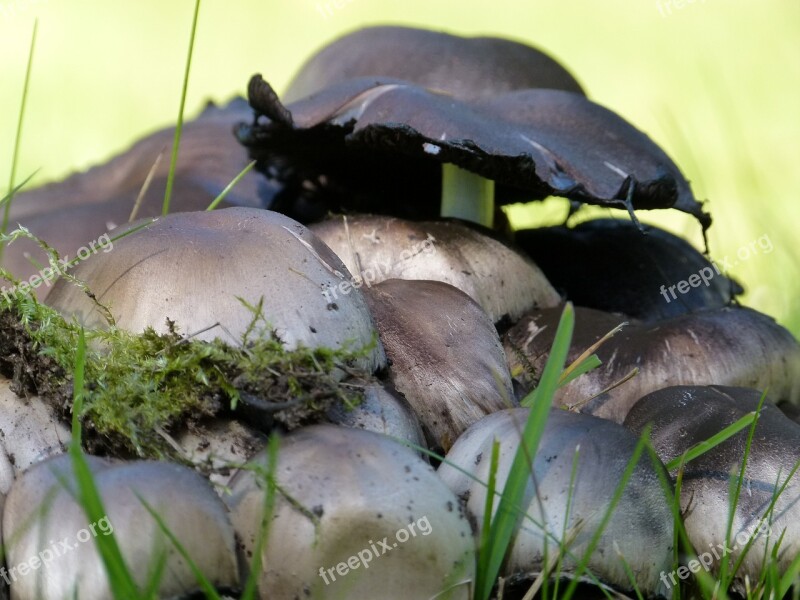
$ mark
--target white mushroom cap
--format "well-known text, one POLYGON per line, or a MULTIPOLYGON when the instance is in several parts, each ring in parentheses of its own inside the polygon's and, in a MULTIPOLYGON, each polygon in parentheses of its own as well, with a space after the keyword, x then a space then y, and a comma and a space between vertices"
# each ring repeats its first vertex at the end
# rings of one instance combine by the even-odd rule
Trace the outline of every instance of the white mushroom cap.
MULTIPOLYGON (((282 491, 278 493, 268 539, 263 553, 259 587, 260 597, 271 600, 312 599, 341 600, 374 598, 401 599, 468 599, 474 573, 474 542, 470 526, 460 509, 456 498, 436 476, 432 468, 408 448, 377 433, 331 425, 318 425, 296 431, 281 442, 275 476, 282 491)), ((251 470, 243 470, 231 481, 232 494, 228 500, 244 556, 251 559, 263 515, 264 485, 251 470)), ((252 463, 266 465, 263 454, 252 463)))
POLYGON ((537 266, 528 258, 491 234, 488 230, 481 230, 458 221, 416 222, 385 216, 356 215, 336 217, 309 227, 337 254, 352 273, 362 279, 367 286, 389 279, 432 280, 447 283, 466 293, 488 313, 494 323, 506 317, 514 322, 526 311, 534 307, 552 307, 560 303, 560 297, 537 266))
POLYGON ((418 416, 433 446, 448 449, 466 428, 489 413, 513 406, 514 394, 505 354, 492 321, 476 302, 453 286, 437 281, 410 281, 393 279, 377 284, 366 292, 366 298, 390 361, 389 375, 397 390, 405 396, 418 416))
MULTIPOLYGON (((542 572, 544 563, 557 557, 564 534, 574 457, 578 449, 578 464, 566 528, 568 541, 574 536, 562 565, 562 574, 572 574, 601 522, 638 440, 621 426, 606 420, 552 409, 534 461, 530 488, 524 501, 529 519, 523 519, 510 548, 501 575, 507 576, 542 572)), ((637 465, 587 567, 602 581, 623 589, 630 589, 631 585, 617 552, 624 556, 634 575, 637 588, 646 595, 664 591, 658 575, 670 569, 672 558, 673 518, 663 489, 646 454, 637 465)), ((530 410, 519 408, 494 413, 469 428, 457 441, 438 470, 439 476, 456 494, 465 499, 468 513, 481 529, 486 503, 486 488, 452 465, 488 483, 493 441, 500 443, 496 484, 498 492, 504 489, 530 410)))
MULTIPOLYGON (((166 318, 175 321, 182 334, 197 334, 194 339, 209 340, 219 337, 230 343, 239 343, 255 316, 238 298, 255 305, 264 297, 263 315, 290 350, 302 344, 307 347, 348 348, 358 350, 374 343, 375 331, 359 289, 330 303, 323 292, 351 278, 339 259, 304 226, 278 213, 250 208, 231 208, 218 211, 170 214, 141 231, 114 242, 113 248, 88 257, 70 272, 87 283, 100 302, 109 306, 119 327, 139 333, 149 326, 160 332, 167 332, 166 318)), ((66 316, 75 316, 86 326, 107 326, 102 313, 82 290, 63 278, 55 283, 47 302, 66 316)), ((380 344, 362 359, 362 367, 375 370, 385 363, 380 344)))
POLYGON ((63 453, 71 439, 70 431, 54 415, 49 406, 36 396, 25 399, 18 397, 9 387, 10 381, 0 375, 0 494, 7 493, 17 475, 34 464, 51 456, 63 453))
POLYGON ((12 597, 16 600, 52 600, 68 597, 103 600, 112 597, 106 572, 93 538, 113 534, 135 581, 142 590, 155 569, 164 567, 158 594, 160 598, 182 597, 200 589, 191 570, 140 500, 144 499, 160 516, 210 582, 220 589, 236 589, 239 584, 233 531, 225 506, 202 477, 187 468, 168 463, 140 462, 114 464, 88 457, 107 515, 95 523, 89 523, 82 507, 61 484, 54 473, 59 473, 75 486, 69 455, 63 455, 36 465, 17 480, 8 495, 3 516, 4 541, 10 565, 30 564, 32 557, 40 557, 38 566, 12 580, 12 597), (54 557, 45 564, 48 549, 54 557))

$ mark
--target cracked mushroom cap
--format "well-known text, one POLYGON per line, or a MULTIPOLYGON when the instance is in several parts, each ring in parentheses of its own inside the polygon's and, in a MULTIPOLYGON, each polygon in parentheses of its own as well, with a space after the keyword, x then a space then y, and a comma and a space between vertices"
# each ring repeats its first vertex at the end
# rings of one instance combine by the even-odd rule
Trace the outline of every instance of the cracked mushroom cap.
POLYGON ((258 120, 238 125, 237 136, 269 180, 285 188, 273 208, 305 220, 320 219, 328 210, 371 212, 429 219, 439 214, 442 188, 441 166, 448 163, 498 184, 495 199, 498 204, 558 196, 585 203, 628 209, 674 208, 692 214, 707 228, 711 220, 694 197, 687 180, 666 153, 647 136, 617 114, 571 91, 526 88, 473 101, 460 100, 400 79, 385 77, 362 77, 334 83, 315 94, 283 105, 269 84, 256 74, 249 83, 249 100, 258 120))
POLYGON ((97 522, 89 523, 82 507, 62 485, 57 474, 74 487, 74 478, 69 455, 64 455, 36 465, 17 480, 8 495, 3 516, 4 541, 10 565, 18 565, 49 550, 55 555, 46 566, 42 557, 40 567, 12 582, 11 593, 15 600, 45 600, 72 597, 103 600, 112 597, 105 569, 93 537, 113 534, 136 583, 142 590, 155 569, 163 567, 161 583, 157 590, 159 598, 179 598, 201 591, 192 571, 142 503, 142 499, 153 508, 207 579, 219 590, 231 590, 239 587, 233 530, 225 506, 202 477, 187 468, 175 464, 155 462, 110 463, 89 457, 90 466, 107 514, 97 522), (71 549, 55 544, 54 540, 66 540, 71 549))
MULTIPOLYGON (((504 577, 529 576, 540 573, 567 543, 567 552, 560 567, 564 575, 574 574, 603 518, 637 444, 637 438, 616 423, 552 408, 534 459, 531 483, 522 504, 529 518, 523 520, 512 542, 501 573, 504 577), (573 468, 577 453, 577 465, 572 488, 573 468)), ((621 552, 634 575, 637 589, 646 595, 664 592, 658 573, 670 570, 672 562, 673 517, 657 474, 647 456, 642 455, 589 561, 588 568, 601 581, 621 589, 630 589, 630 580, 619 556, 621 552)), ((493 443, 499 441, 499 460, 496 475, 497 490, 503 490, 530 410, 524 407, 495 413, 474 424, 456 441, 438 470, 439 477, 466 503, 466 510, 479 529, 484 521, 487 488, 473 479, 488 483, 493 443)))
POLYGON ((734 297, 744 291, 738 284, 721 273, 717 267, 685 240, 657 227, 644 225, 644 231, 633 222, 615 219, 598 219, 585 222, 573 228, 560 226, 517 231, 514 236, 519 247, 530 255, 556 289, 576 305, 611 312, 620 312, 637 319, 652 322, 707 308, 719 308, 729 305, 734 297), (663 296, 660 289, 690 278, 693 286, 685 293, 663 296))
POLYGON ((310 226, 310 230, 329 246, 345 264, 350 272, 358 276, 367 286, 390 279, 442 281, 457 288, 468 295, 486 311, 494 322, 509 320, 513 323, 526 311, 534 307, 550 307, 560 304, 559 296, 535 264, 488 230, 456 220, 417 222, 377 215, 356 215, 352 216, 338 216, 310 226))
POLYGON ((0 495, 7 493, 18 475, 36 463, 64 452, 71 439, 70 431, 53 413, 49 406, 36 395, 26 399, 17 396, 10 388, 10 381, 0 375, 0 495))
MULTIPOLYGON (((262 569, 258 581, 260 598, 283 600, 298 598, 341 600, 364 598, 404 599, 409 598, 468 599, 474 574, 474 541, 469 524, 460 509, 457 499, 436 475, 432 468, 411 450, 377 433, 330 425, 317 425, 296 431, 281 441, 275 476, 280 489, 270 525, 269 537, 261 558, 262 569)), ((226 497, 245 557, 250 562, 262 520, 264 490, 254 470, 242 470, 231 482, 232 495, 226 497)), ((252 463, 266 469, 266 455, 261 455, 252 463)))
MULTIPOLYGON (((166 318, 175 322, 180 332, 204 341, 218 338, 237 345, 254 320, 254 312, 240 301, 240 297, 255 307, 263 297, 263 316, 290 350, 298 346, 361 349, 374 344, 375 331, 361 293, 357 289, 331 303, 323 292, 350 279, 350 274, 334 253, 303 225, 275 212, 248 208, 231 208, 218 211, 170 214, 142 230, 115 242, 111 251, 94 254, 70 272, 89 286, 99 302, 109 307, 119 327, 138 333, 151 326, 158 332, 168 332, 166 318)), ((101 310, 80 288, 63 278, 55 283, 47 303, 68 317, 75 316, 86 326, 108 326, 101 310)), ((361 367, 374 371, 385 363, 382 349, 378 343, 361 361, 361 367)))
MULTIPOLYGON (((746 466, 742 490, 735 509, 729 558, 735 562, 739 560, 750 537, 755 539, 734 578, 734 588, 744 596, 746 577, 751 582, 761 580, 764 557, 772 555, 772 549, 783 535, 776 561, 779 570, 783 573, 800 550, 800 483, 796 474, 777 498, 773 512, 767 514, 770 504, 800 459, 800 427, 769 402, 765 402, 760 414, 746 466), (762 524, 765 513, 768 520, 762 524)), ((641 398, 630 411, 623 425, 638 434, 650 423, 652 441, 659 458, 666 463, 680 456, 695 444, 705 441, 729 425, 757 410, 762 393, 753 389, 719 386, 675 386, 656 391, 641 398)), ((749 427, 685 465, 681 493, 681 511, 689 538, 698 553, 707 558, 713 571, 717 572, 725 541, 732 498, 729 491, 741 472, 749 427), (714 548, 716 556, 708 548, 714 548)))
POLYGON ((474 99, 520 89, 537 88, 560 89, 583 95, 583 90, 571 74, 557 62, 542 51, 522 43, 494 37, 464 37, 428 30, 395 26, 380 26, 363 28, 343 36, 322 48, 301 67, 286 92, 287 101, 294 101, 311 95, 336 83, 359 77, 380 76, 400 79, 462 99, 474 99))
POLYGON ((388 280, 372 287, 365 295, 390 362, 389 375, 395 387, 408 401, 419 418, 432 448, 448 449, 465 429, 488 414, 509 407, 514 397, 510 374, 500 340, 491 320, 481 308, 464 293, 447 284, 434 281, 388 280))
MULTIPOLYGON (((554 398, 554 404, 580 407, 580 411, 622 423, 629 410, 640 397, 665 387, 676 385, 726 385, 769 389, 770 399, 800 404, 800 346, 791 334, 771 318, 751 309, 730 307, 701 311, 650 324, 642 324, 617 314, 577 307, 575 311, 575 326, 568 362, 572 361, 598 340, 622 322, 630 323, 595 351, 602 365, 559 389, 554 398), (620 384, 636 368, 639 373, 620 384)), ((524 392, 533 387, 549 354, 561 313, 560 308, 532 311, 506 333, 504 343, 511 370, 524 392)))
MULTIPOLYGON (((79 249, 109 231, 128 222, 138 196, 153 166, 158 162, 138 212, 140 218, 160 216, 169 166, 169 149, 173 141, 174 128, 167 128, 143 138, 126 151, 107 162, 57 182, 17 194, 10 213, 10 230, 21 224, 55 248, 61 256, 74 257, 79 249)), ((209 106, 197 119, 184 123, 171 203, 172 212, 203 211, 249 162, 246 153, 232 133, 233 124, 250 117, 251 111, 244 99, 236 99, 224 107, 209 106)), ((40 263, 47 264, 48 257, 33 240, 19 239, 6 248, 2 266, 23 281, 40 271, 24 255, 28 253, 40 263)), ((251 171, 243 177, 225 198, 224 205, 262 207, 267 205, 273 193, 267 180, 251 171)), ((35 290, 42 298, 48 290, 46 286, 35 290)))

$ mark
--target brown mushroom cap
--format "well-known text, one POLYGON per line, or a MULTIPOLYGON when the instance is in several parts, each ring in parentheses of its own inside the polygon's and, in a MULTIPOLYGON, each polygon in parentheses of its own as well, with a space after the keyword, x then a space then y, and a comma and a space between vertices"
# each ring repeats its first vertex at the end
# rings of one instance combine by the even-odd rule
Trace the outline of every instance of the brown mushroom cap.
POLYGON ((516 231, 514 237, 518 246, 530 255, 556 289, 576 305, 611 312, 620 312, 637 319, 652 322, 707 308, 720 308, 729 304, 735 295, 744 291, 737 283, 719 272, 717 267, 685 240, 657 227, 646 225, 643 232, 633 222, 615 219, 598 219, 585 222, 573 228, 553 227, 516 231), (661 292, 662 285, 668 287, 693 276, 708 284, 691 287, 687 293, 664 297, 661 292))
MULTIPOLYGON (((348 271, 332 251, 305 227, 278 213, 252 208, 232 208, 210 212, 174 213, 115 243, 112 251, 99 253, 78 264, 71 273, 88 284, 99 302, 109 306, 118 326, 138 333, 149 326, 160 332, 167 332, 166 318, 172 319, 183 334, 202 332, 194 338, 208 341, 218 337, 230 343, 239 343, 255 316, 238 298, 255 306, 263 296, 263 315, 287 347, 366 348, 374 343, 375 332, 365 303, 358 289, 334 302, 329 302, 323 292, 351 278, 348 271)), ((102 313, 87 295, 70 281, 58 280, 48 297, 48 303, 65 315, 74 316, 88 326, 107 326, 102 313)), ((361 361, 362 368, 373 370, 384 364, 383 350, 378 343, 361 361)))
POLYGON ((448 449, 466 428, 489 413, 508 407, 513 400, 511 380, 502 346, 492 322, 481 308, 464 293, 447 284, 433 281, 388 280, 372 287, 365 294, 390 362, 390 377, 397 390, 405 396, 418 416, 433 447, 448 449))
MULTIPOLYGON (((531 481, 521 506, 530 518, 522 521, 506 556, 501 575, 507 577, 539 573, 558 556, 560 546, 573 537, 560 568, 563 575, 573 573, 599 526, 637 444, 637 438, 618 424, 589 416, 553 409, 549 415, 537 453, 533 458, 531 481), (577 470, 572 470, 577 454, 577 470)), ((638 590, 647 596, 665 591, 659 580, 659 572, 669 570, 672 560, 673 518, 664 492, 651 462, 645 456, 640 459, 589 561, 589 570, 602 581, 623 589, 630 589, 630 581, 620 553, 630 566, 638 590)), ((495 413, 472 425, 457 441, 438 470, 439 475, 454 493, 465 499, 467 511, 480 530, 484 522, 486 495, 485 483, 489 481, 493 443, 499 443, 499 458, 496 479, 497 490, 504 490, 530 409, 519 408, 495 413)))
MULTIPOLYGON (((158 156, 162 155, 138 212, 139 218, 160 216, 169 166, 169 153, 173 140, 174 128, 168 128, 149 135, 106 163, 73 175, 64 180, 16 195, 10 215, 11 230, 19 223, 44 240, 62 255, 73 258, 79 249, 113 228, 127 223, 143 185, 158 156)), ((231 133, 235 122, 250 118, 251 112, 244 100, 238 99, 221 108, 210 106, 197 119, 184 123, 171 203, 171 212, 183 212, 205 209, 248 163, 247 154, 231 133)), ((233 205, 257 207, 267 206, 274 192, 267 180, 251 171, 242 178, 226 197, 224 207, 233 205)), ((15 276, 24 280, 39 271, 25 256, 27 252, 40 263, 47 264, 47 257, 35 242, 20 238, 6 248, 2 266, 15 276)), ((42 286, 37 291, 42 297, 48 289, 42 286)))
POLYGON ((571 73, 542 51, 525 44, 505 39, 490 37, 467 38, 434 31, 398 26, 380 26, 360 29, 329 43, 307 61, 296 75, 285 94, 289 102, 311 95, 335 83, 358 77, 379 76, 401 79, 463 99, 473 99, 521 89, 536 88, 560 89, 580 94, 584 92, 571 73))
POLYGON ((334 251, 352 273, 360 278, 368 286, 389 279, 435 280, 450 284, 467 294, 483 308, 494 322, 504 320, 515 321, 526 311, 535 306, 544 307, 556 306, 561 299, 535 264, 487 230, 459 221, 414 222, 385 216, 355 215, 335 217, 308 227, 334 251))
MULTIPOLYGON (((659 390, 643 397, 632 408, 623 425, 638 434, 650 424, 653 444, 661 460, 666 463, 680 456, 695 444, 705 441, 726 427, 756 410, 762 394, 758 390, 719 386, 676 386, 659 390)), ((741 471, 749 429, 745 429, 686 464, 682 479, 681 510, 688 535, 698 554, 703 554, 715 573, 719 568, 720 544, 725 542, 732 499, 730 489, 741 471), (715 557, 709 548, 717 550, 715 557)), ((760 522, 778 490, 800 459, 800 426, 786 417, 772 403, 766 402, 760 414, 747 461, 742 490, 735 509, 729 558, 735 563, 740 557, 749 537, 761 529, 760 522)), ((796 474, 776 502, 774 510, 750 549, 734 579, 734 589, 744 595, 746 577, 751 582, 761 580, 766 555, 772 566, 772 549, 783 535, 775 562, 782 573, 800 551, 800 483, 796 474)))
MULTIPOLYGON (((728 385, 768 389, 771 398, 800 404, 800 346, 790 333, 769 317, 748 308, 725 308, 701 311, 648 325, 629 320, 620 315, 578 307, 575 311, 575 328, 568 361, 574 360, 591 345, 623 321, 631 322, 596 351, 602 365, 559 389, 554 398, 554 405, 577 405, 585 412, 621 423, 634 403, 644 395, 667 386, 678 385, 728 385), (625 378, 635 368, 639 369, 638 375, 606 392, 602 392, 625 378)), ((560 308, 532 311, 506 333, 504 343, 511 370, 526 391, 533 386, 548 356, 561 313, 560 308)))

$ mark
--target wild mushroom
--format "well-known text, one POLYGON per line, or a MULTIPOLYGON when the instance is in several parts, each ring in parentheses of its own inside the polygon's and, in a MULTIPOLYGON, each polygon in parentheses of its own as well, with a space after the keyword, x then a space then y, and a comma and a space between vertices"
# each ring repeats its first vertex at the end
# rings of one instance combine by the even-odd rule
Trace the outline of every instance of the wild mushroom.
POLYGON ((99 600, 112 597, 107 574, 93 537, 113 534, 135 582, 142 590, 157 570, 162 574, 157 593, 159 598, 180 598, 202 590, 192 570, 145 506, 145 502, 155 511, 201 572, 220 591, 238 589, 239 581, 233 530, 224 504, 200 476, 187 468, 168 463, 142 462, 112 464, 97 458, 89 461, 106 513, 99 521, 89 523, 83 507, 63 485, 64 480, 75 492, 74 477, 69 455, 63 455, 36 465, 17 480, 8 495, 3 516, 4 543, 7 550, 12 597, 19 600, 53 600, 68 597, 99 600))
POLYGON ((468 295, 486 311, 494 322, 507 320, 513 323, 526 311, 534 307, 552 307, 560 303, 560 298, 535 264, 488 231, 456 221, 414 222, 383 216, 356 215, 335 217, 310 226, 310 230, 331 248, 355 276, 368 287, 388 279, 409 279, 441 281, 452 285, 468 295))
POLYGON ((20 398, 9 388, 10 382, 0 375, 0 495, 7 493, 17 475, 34 464, 49 457, 63 453, 71 438, 69 430, 56 418, 48 405, 36 396, 25 399, 20 398))
MULTIPOLYGON (((553 409, 550 413, 538 450, 532 461, 530 484, 520 508, 525 514, 514 537, 502 567, 501 576, 513 579, 530 576, 555 567, 557 558, 562 554, 561 575, 572 576, 601 524, 637 443, 637 438, 618 424, 589 416, 553 409)), ((669 569, 672 559, 673 517, 652 462, 645 457, 638 462, 589 559, 588 570, 601 581, 623 590, 631 589, 628 567, 638 590, 647 597, 664 591, 658 574, 669 569)), ((496 490, 504 490, 530 409, 519 408, 494 413, 473 425, 457 440, 438 469, 439 477, 465 502, 467 512, 477 527, 476 537, 480 539, 484 519, 493 443, 499 443, 499 460, 496 473, 496 490)))
POLYGON ((359 77, 380 76, 401 79, 461 99, 472 100, 521 89, 538 88, 559 89, 582 94, 582 88, 566 69, 542 51, 524 44, 500 38, 488 37, 467 38, 434 31, 398 26, 379 26, 360 29, 344 36, 327 45, 309 59, 295 76, 285 94, 286 101, 291 102, 310 96, 336 83, 359 77))
MULTIPOLYGON (((474 542, 468 521, 460 510, 457 499, 438 478, 430 466, 409 449, 377 433, 329 425, 319 425, 298 430, 282 440, 274 475, 279 490, 269 527, 269 536, 260 556, 253 556, 263 520, 264 490, 263 478, 253 469, 242 470, 231 482, 232 495, 226 497, 241 545, 243 560, 261 569, 258 579, 259 597, 278 600, 304 598, 328 600, 362 598, 420 598, 469 599, 470 584, 474 575, 474 542)), ((254 468, 267 469, 267 458, 264 454, 251 461, 254 468)))
MULTIPOLYGON (((174 129, 170 128, 156 132, 136 143, 133 147, 104 164, 74 175, 62 181, 18 194, 11 210, 11 228, 19 222, 45 241, 63 256, 74 257, 79 249, 113 228, 127 224, 138 196, 150 172, 154 168, 152 178, 137 213, 140 218, 160 215, 169 165, 169 150, 173 141, 174 129)), ((246 153, 236 141, 231 131, 233 124, 248 117, 249 109, 243 99, 238 99, 221 108, 210 105, 197 119, 184 123, 171 203, 172 212, 204 210, 211 202, 244 168, 248 162, 246 153)), ((2 266, 16 277, 25 280, 39 271, 25 255, 29 255, 38 263, 47 264, 47 257, 37 243, 27 239, 19 239, 6 248, 2 266)), ((273 192, 265 179, 251 172, 241 179, 225 198, 225 205, 264 207, 268 205, 273 192)), ((48 288, 42 287, 36 290, 42 297, 48 288)))
MULTIPOLYGON (((800 426, 785 416, 772 403, 766 402, 761 410, 748 456, 743 479, 739 482, 749 430, 742 431, 685 464, 681 492, 681 511, 688 536, 698 555, 699 562, 689 561, 693 573, 702 568, 718 572, 721 560, 742 561, 740 569, 734 575, 734 589, 744 596, 747 583, 760 581, 767 565, 775 565, 782 574, 800 551, 800 484, 793 470, 800 460, 800 426), (735 505, 732 527, 728 538, 728 521, 734 498, 730 492, 738 486, 742 486, 735 505), (742 558, 751 537, 753 542, 742 558)), ((656 391, 641 398, 630 411, 623 425, 638 434, 650 424, 653 444, 661 460, 667 463, 681 456, 694 445, 703 442, 741 418, 756 411, 762 394, 758 390, 719 386, 675 386, 656 391)), ((662 579, 670 588, 676 585, 674 572, 669 583, 662 579)))
POLYGON ((419 418, 432 448, 448 448, 468 426, 490 413, 510 406, 514 399, 511 380, 502 346, 491 320, 481 308, 464 293, 445 283, 430 281, 388 280, 370 288, 365 295, 390 362, 389 375, 397 390, 405 396, 419 418))
MULTIPOLYGON (((625 321, 631 323, 595 351, 602 365, 559 389, 554 398, 554 404, 576 407, 584 412, 622 423, 631 407, 642 396, 666 386, 679 385, 729 385, 769 389, 770 398, 800 404, 800 346, 790 333, 767 316, 750 309, 727 307, 701 311, 650 324, 641 324, 619 315, 585 308, 576 308, 575 330, 569 360, 573 360, 607 333, 625 321)), ((533 387, 549 352, 560 315, 560 309, 545 309, 531 312, 505 334, 504 344, 512 372, 520 384, 523 393, 533 387)))
MULTIPOLYGON (((87 284, 99 303, 109 306, 118 327, 139 333, 149 326, 159 332, 170 331, 166 318, 176 323, 180 331, 201 340, 221 339, 237 345, 257 320, 254 308, 263 299, 262 314, 286 347, 367 348, 375 343, 375 331, 361 293, 357 289, 333 302, 327 299, 325 292, 351 279, 345 267, 327 246, 300 224, 280 214, 259 209, 231 208, 212 212, 174 213, 115 243, 113 252, 97 254, 77 265, 71 273, 87 284)), ((103 311, 82 289, 63 278, 56 282, 47 300, 49 305, 89 326, 108 326, 103 311)), ((359 361, 361 366, 372 371, 385 364, 382 348, 378 344, 359 361)))
MULTIPOLYGON (((418 218, 453 216, 491 226, 496 194, 499 204, 556 195, 578 201, 633 209, 676 208, 695 215, 706 228, 711 222, 694 198, 687 181, 665 153, 644 134, 615 114, 573 91, 574 79, 549 62, 547 67, 568 90, 519 88, 525 78, 514 70, 528 63, 510 66, 508 76, 500 76, 499 90, 491 93, 471 79, 463 87, 457 82, 461 69, 437 66, 437 60, 414 61, 417 37, 449 48, 448 54, 476 47, 470 40, 400 30, 386 44, 371 42, 379 33, 355 34, 335 44, 303 70, 286 107, 259 74, 252 77, 247 93, 257 121, 239 126, 237 135, 269 179, 285 187, 273 208, 305 220, 321 217, 329 208, 382 213, 418 218), (387 54, 366 60, 353 58, 353 52, 366 45, 387 54), (317 72, 341 53, 345 57, 341 70, 333 69, 328 79, 317 72), (456 90, 462 97, 440 93, 440 88, 456 90), (395 66, 401 62, 417 66, 405 69, 395 66), (400 49, 399 38, 411 42, 400 49), (316 90, 300 99, 300 93, 316 90)), ((488 52, 475 74, 498 67, 495 61, 507 51, 488 52)), ((541 83, 553 86, 553 80, 546 76, 541 83)), ((463 70, 472 68, 468 58, 463 70)))
POLYGON ((744 291, 737 283, 724 275, 716 264, 711 262, 686 241, 658 227, 644 226, 645 235, 633 222, 614 219, 599 219, 585 222, 573 228, 553 227, 517 231, 514 236, 517 244, 530 255, 556 289, 576 305, 611 312, 620 312, 647 323, 706 308, 719 308, 729 305, 734 297, 744 291), (684 281, 679 292, 668 288, 684 281))

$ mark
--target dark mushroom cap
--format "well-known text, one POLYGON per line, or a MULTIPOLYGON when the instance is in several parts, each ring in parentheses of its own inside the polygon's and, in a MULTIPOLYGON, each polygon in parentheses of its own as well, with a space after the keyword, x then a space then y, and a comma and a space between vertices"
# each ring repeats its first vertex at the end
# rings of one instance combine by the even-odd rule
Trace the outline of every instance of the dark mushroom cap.
POLYGON ((499 203, 557 195, 587 203, 633 209, 675 208, 694 215, 707 227, 710 220, 692 194, 688 183, 670 158, 643 133, 611 111, 577 94, 559 90, 533 89, 511 92, 472 102, 458 100, 401 80, 384 77, 361 78, 344 81, 284 107, 268 84, 257 74, 249 84, 250 103, 261 117, 257 124, 240 124, 237 134, 264 174, 286 185, 285 204, 276 199, 276 209, 291 214, 299 194, 308 202, 319 201, 318 216, 328 207, 426 218, 438 214, 441 191, 440 165, 448 162, 505 186, 495 194, 499 203))
POLYGON ((611 312, 620 312, 637 319, 651 322, 706 308, 720 308, 729 304, 735 295, 742 293, 742 288, 723 274, 688 242, 658 227, 646 225, 643 231, 632 222, 614 219, 598 219, 582 223, 574 228, 553 227, 516 231, 515 242, 530 255, 556 289, 576 305, 611 312), (661 291, 663 285, 667 288, 694 276, 697 283, 686 293, 676 293, 674 299, 668 290, 666 300, 661 291))
POLYGON ((296 75, 285 94, 289 102, 308 96, 336 83, 357 77, 380 76, 401 79, 463 99, 474 99, 520 89, 537 88, 560 89, 581 94, 583 90, 571 74, 556 61, 541 51, 525 44, 505 39, 490 37, 467 38, 434 31, 398 26, 366 27, 346 35, 327 45, 308 60, 296 75))
MULTIPOLYGON (((800 404, 800 346, 790 333, 769 317, 751 309, 726 307, 689 314, 647 325, 633 321, 595 351, 602 365, 559 389, 554 398, 555 405, 581 406, 581 411, 621 423, 634 403, 644 395, 667 386, 678 385, 733 385, 769 390, 770 398, 800 404), (602 392, 625 378, 635 368, 639 369, 638 375, 606 392, 602 392)), ((561 308, 532 311, 506 333, 504 344, 511 368, 524 392, 534 386, 548 356, 561 313, 561 308)), ((591 345, 619 324, 629 320, 620 315, 577 307, 575 311, 575 328, 568 360, 574 360, 591 345)))
MULTIPOLYGON (((630 411, 623 425, 638 434, 651 424, 651 439, 658 455, 665 463, 679 457, 694 445, 707 440, 726 427, 757 409, 762 393, 757 390, 722 386, 675 386, 656 391, 641 398, 630 411)), ((758 531, 760 519, 764 516, 778 489, 787 479, 800 458, 800 427, 769 402, 765 402, 760 414, 746 466, 742 490, 737 503, 733 522, 730 560, 738 560, 750 535, 758 531)), ((732 498, 730 490, 741 470, 749 431, 749 427, 685 465, 681 494, 681 510, 690 540, 699 554, 725 541, 732 498)), ((760 580, 764 557, 772 555, 772 548, 783 534, 777 561, 778 569, 784 572, 800 550, 800 483, 796 474, 778 499, 765 527, 772 533, 757 537, 735 576, 734 588, 744 595, 746 577, 752 582, 760 580)), ((719 568, 719 560, 713 558, 713 571, 719 568)))
MULTIPOLYGON (((143 185, 158 156, 162 155, 138 212, 139 218, 160 216, 170 161, 169 155, 175 128, 168 128, 149 135, 106 163, 73 175, 62 181, 19 193, 15 198, 10 215, 11 230, 19 223, 44 240, 61 254, 73 258, 77 250, 113 228, 127 223, 143 185)), ((251 111, 243 99, 237 99, 221 109, 211 105, 197 119, 184 123, 175 177, 171 205, 171 212, 184 212, 205 209, 248 163, 247 154, 233 135, 232 128, 235 123, 250 117, 251 111)), ((251 171, 227 195, 223 206, 267 206, 273 192, 268 181, 251 171)), ((39 270, 24 256, 27 252, 40 263, 47 264, 47 257, 35 242, 20 238, 6 248, 2 265, 17 278, 26 279, 39 270)), ((37 290, 41 296, 48 288, 42 287, 37 290)))
POLYGON ((487 414, 510 406, 513 400, 511 380, 502 346, 492 322, 480 306, 462 292, 447 284, 435 281, 401 280, 388 280, 367 290, 365 295, 390 362, 389 374, 397 390, 404 395, 418 416, 432 447, 448 449, 466 428, 487 414))
POLYGON ((455 220, 428 222, 415 222, 384 216, 355 215, 333 217, 308 228, 333 250, 352 273, 368 286, 389 279, 441 281, 452 285, 468 295, 486 311, 494 322, 505 321, 515 322, 526 311, 534 307, 550 307, 558 305, 561 299, 535 264, 488 229, 455 220))
MULTIPOLYGON (((560 567, 561 574, 574 573, 578 562, 585 554, 589 542, 596 533, 637 444, 637 438, 624 428, 606 420, 554 409, 550 413, 538 449, 533 459, 531 480, 521 506, 530 518, 521 521, 503 564, 502 576, 539 574, 559 553, 559 544, 571 539, 560 567)), ((647 596, 665 591, 659 580, 659 572, 669 570, 672 560, 673 517, 654 467, 645 456, 639 460, 587 566, 601 580, 623 590, 631 587, 625 565, 618 554, 623 555, 633 574, 637 588, 647 596)), ((471 426, 455 443, 437 473, 458 496, 466 499, 467 512, 477 525, 479 538, 484 519, 486 502, 486 482, 490 480, 492 445, 500 443, 496 485, 499 491, 505 487, 529 412, 526 407, 494 413, 471 426)))

